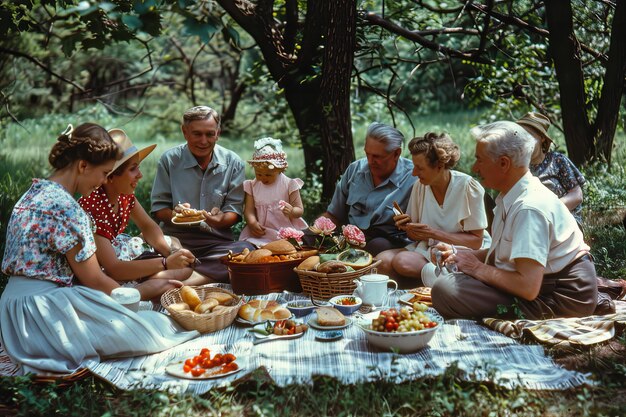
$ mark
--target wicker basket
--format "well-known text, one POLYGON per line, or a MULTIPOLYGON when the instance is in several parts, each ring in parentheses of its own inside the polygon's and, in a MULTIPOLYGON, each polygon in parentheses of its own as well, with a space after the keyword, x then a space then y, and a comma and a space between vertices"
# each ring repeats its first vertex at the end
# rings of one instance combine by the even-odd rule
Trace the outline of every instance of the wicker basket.
POLYGON ((327 300, 335 296, 345 294, 352 294, 356 288, 356 284, 352 281, 371 272, 382 262, 375 259, 373 263, 366 267, 353 271, 341 273, 327 274, 314 271, 306 271, 294 269, 298 276, 304 293, 308 294, 317 299, 323 300, 327 300))
POLYGON ((285 290, 293 292, 300 292, 302 289, 296 273, 294 273, 294 267, 301 263, 304 259, 298 259, 286 261, 267 263, 250 263, 234 262, 225 257, 221 261, 228 266, 230 282, 234 292, 240 294, 253 295, 268 294, 274 292, 281 292, 285 290))
POLYGON ((234 297, 230 305, 226 308, 214 313, 197 314, 191 311, 179 311, 170 309, 169 306, 173 304, 183 302, 180 293, 180 288, 175 288, 167 291, 161 297, 161 304, 167 310, 174 320, 187 330, 197 330, 201 333, 215 332, 229 326, 235 319, 243 300, 238 296, 229 291, 209 285, 193 287, 196 291, 200 299, 203 301, 208 293, 213 292, 221 292, 226 293, 234 297))

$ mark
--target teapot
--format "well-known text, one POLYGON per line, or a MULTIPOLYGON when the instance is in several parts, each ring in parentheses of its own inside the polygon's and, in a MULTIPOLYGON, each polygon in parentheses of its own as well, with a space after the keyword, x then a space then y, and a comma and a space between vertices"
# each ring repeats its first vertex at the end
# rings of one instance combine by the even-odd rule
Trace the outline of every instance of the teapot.
POLYGON ((364 275, 352 281, 358 286, 355 290, 356 295, 362 299, 364 305, 380 306, 384 305, 388 296, 396 291, 398 286, 397 282, 391 279, 386 275, 375 273, 364 275), (394 287, 392 291, 388 293, 388 283, 393 283, 394 287))

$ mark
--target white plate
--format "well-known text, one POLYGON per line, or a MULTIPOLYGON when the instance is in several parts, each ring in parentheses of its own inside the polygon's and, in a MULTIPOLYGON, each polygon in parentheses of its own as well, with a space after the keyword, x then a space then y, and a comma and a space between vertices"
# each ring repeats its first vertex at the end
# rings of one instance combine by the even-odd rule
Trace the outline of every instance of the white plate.
POLYGON ((213 379, 225 377, 233 374, 238 372, 242 370, 242 368, 239 368, 236 370, 225 373, 210 373, 216 371, 216 369, 207 369, 203 375, 197 376, 193 376, 190 372, 186 373, 183 369, 184 361, 177 361, 169 364, 165 369, 166 372, 171 375, 176 377, 195 380, 200 380, 213 379))
POLYGON ((175 225, 186 226, 198 225, 204 221, 205 220, 200 220, 189 222, 178 222, 174 221, 175 217, 174 216, 171 220, 171 223, 175 225))
MULTIPOLYGON (((410 301, 415 295, 416 294, 406 292, 408 293, 401 295, 398 299, 398 303, 406 305, 412 307, 413 303, 410 301)), ((428 302, 422 301, 420 302, 428 306, 432 306, 432 302, 428 302)))
POLYGON ((311 327, 320 330, 337 330, 346 328, 352 324, 352 319, 351 319, 347 317, 345 318, 346 322, 344 325, 336 326, 323 326, 318 323, 316 318, 310 318, 307 324, 311 327))
MULTIPOLYGON (((255 332, 251 332, 256 339, 263 340, 268 340, 279 339, 284 340, 295 339, 303 336, 306 332, 306 329, 304 332, 292 334, 293 335, 277 335, 273 334, 265 335, 255 332)), ((253 328, 265 329, 265 322, 255 325, 253 328)), ((296 324, 301 324, 300 322, 296 324)))

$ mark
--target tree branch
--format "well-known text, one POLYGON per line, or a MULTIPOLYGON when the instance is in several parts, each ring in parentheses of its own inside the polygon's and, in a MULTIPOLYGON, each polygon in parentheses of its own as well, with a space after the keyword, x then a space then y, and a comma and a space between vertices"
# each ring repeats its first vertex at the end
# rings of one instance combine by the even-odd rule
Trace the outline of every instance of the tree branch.
POLYGON ((476 54, 460 51, 446 47, 438 43, 429 40, 423 37, 420 31, 411 31, 385 19, 377 14, 370 12, 364 14, 364 18, 366 22, 371 25, 378 26, 407 39, 418 43, 428 49, 453 57, 464 59, 478 63, 489 64, 493 64, 493 62, 486 58, 478 56, 476 54))

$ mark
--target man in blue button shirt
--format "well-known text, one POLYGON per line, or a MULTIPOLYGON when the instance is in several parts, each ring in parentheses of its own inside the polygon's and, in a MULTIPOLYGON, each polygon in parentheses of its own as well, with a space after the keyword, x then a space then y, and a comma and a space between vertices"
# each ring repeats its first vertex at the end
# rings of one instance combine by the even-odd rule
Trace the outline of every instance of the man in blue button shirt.
POLYGON ((380 123, 372 123, 367 130, 364 149, 366 157, 350 164, 337 184, 332 200, 324 214, 338 225, 352 224, 358 227, 365 233, 367 245, 365 249, 373 255, 388 249, 403 247, 408 243, 405 233, 398 230, 393 221, 393 201, 397 202, 404 211, 406 209, 412 186, 416 179, 412 175, 413 164, 410 159, 401 157, 404 140, 403 134, 393 127, 380 123))
POLYGON ((237 254, 245 248, 254 249, 249 242, 234 242, 231 227, 241 219, 244 199, 243 182, 245 178, 244 165, 241 159, 233 152, 217 144, 220 132, 220 117, 214 109, 206 106, 198 106, 187 110, 183 115, 182 132, 186 142, 168 150, 162 155, 158 165, 151 196, 152 203, 151 212, 161 223, 164 233, 178 238, 184 248, 188 249, 202 262, 196 266, 196 271, 215 281, 228 282, 228 268, 218 260, 230 250, 237 254), (185 206, 204 211, 205 221, 198 226, 173 225, 171 221, 177 207, 185 206))

